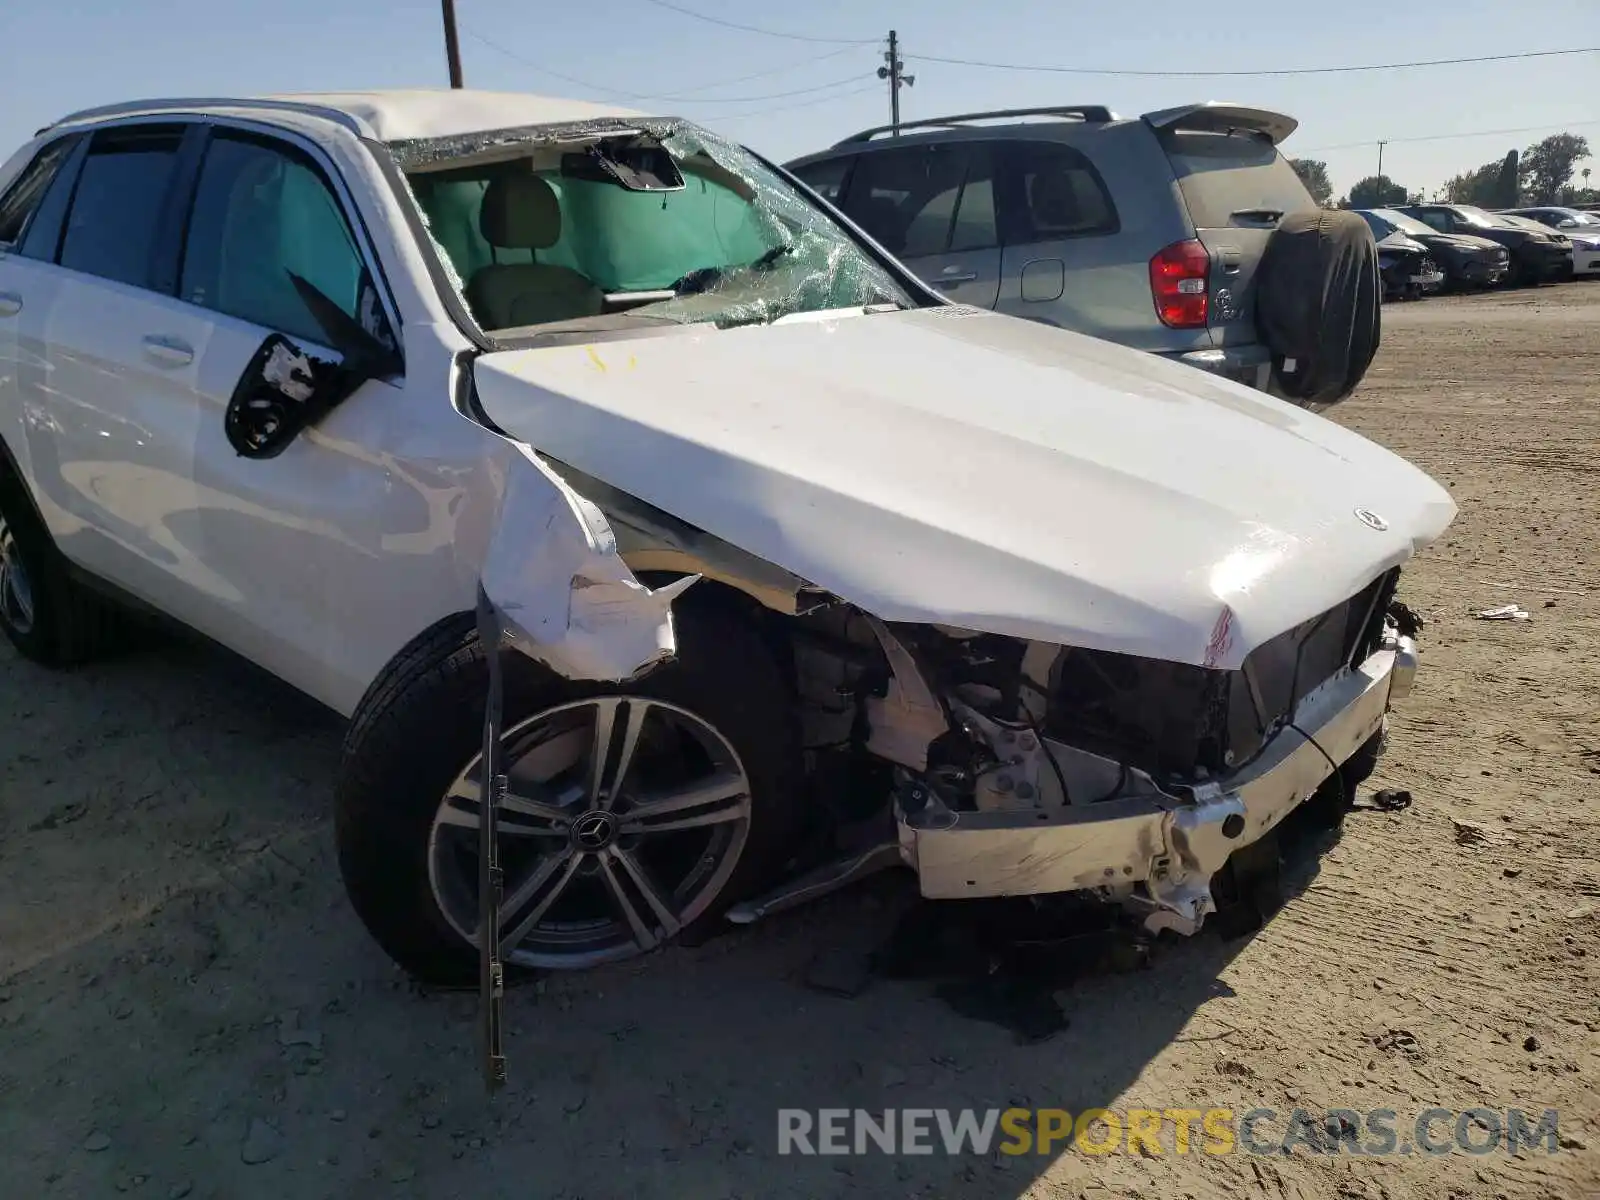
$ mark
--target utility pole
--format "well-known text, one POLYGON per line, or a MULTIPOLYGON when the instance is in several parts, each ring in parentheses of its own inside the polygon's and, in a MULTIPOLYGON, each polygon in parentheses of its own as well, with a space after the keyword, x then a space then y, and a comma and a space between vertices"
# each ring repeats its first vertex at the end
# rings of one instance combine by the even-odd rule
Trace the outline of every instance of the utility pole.
POLYGON ((1377 143, 1378 148, 1377 175, 1381 177, 1383 173, 1382 169, 1383 151, 1387 141, 1379 140, 1377 143))
POLYGON ((877 76, 888 81, 891 111, 892 135, 898 137, 900 124, 899 91, 902 86, 911 87, 915 81, 914 76, 903 74, 904 63, 899 56, 899 45, 896 31, 890 30, 888 37, 888 51, 883 55, 887 65, 877 70, 877 76))
POLYGON ((451 89, 462 89, 463 83, 455 11, 454 0, 441 0, 444 27, 445 43, 451 89))

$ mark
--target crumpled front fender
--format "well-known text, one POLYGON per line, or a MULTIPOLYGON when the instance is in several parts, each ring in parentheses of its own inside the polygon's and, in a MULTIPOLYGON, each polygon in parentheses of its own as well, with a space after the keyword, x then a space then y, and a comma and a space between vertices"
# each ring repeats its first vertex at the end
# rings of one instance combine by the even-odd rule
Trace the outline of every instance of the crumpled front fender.
POLYGON ((617 682, 633 679, 676 655, 671 603, 700 577, 691 575, 654 591, 639 582, 618 554, 615 537, 601 509, 576 492, 527 446, 516 442, 514 448, 530 469, 511 470, 480 578, 484 591, 501 616, 507 640, 521 651, 571 679, 617 682))

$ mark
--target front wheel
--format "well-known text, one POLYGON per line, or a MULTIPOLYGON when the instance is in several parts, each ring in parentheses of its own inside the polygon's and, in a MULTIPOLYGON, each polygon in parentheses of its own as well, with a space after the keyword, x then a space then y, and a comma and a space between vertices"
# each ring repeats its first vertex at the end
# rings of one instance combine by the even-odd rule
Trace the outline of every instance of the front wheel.
MULTIPOLYGON (((499 939, 510 968, 572 970, 630 958, 719 920, 726 907, 769 879, 788 851, 801 773, 784 677, 759 637, 738 617, 686 608, 677 618, 679 658, 637 682, 616 688, 565 680, 514 651, 505 652, 505 719, 501 745, 509 790, 498 821, 504 886, 499 939)), ((341 868, 353 906, 373 936, 402 967, 423 981, 454 987, 477 978, 480 757, 488 665, 469 618, 461 618, 422 638, 373 689, 351 726, 338 790, 336 826, 341 868)))

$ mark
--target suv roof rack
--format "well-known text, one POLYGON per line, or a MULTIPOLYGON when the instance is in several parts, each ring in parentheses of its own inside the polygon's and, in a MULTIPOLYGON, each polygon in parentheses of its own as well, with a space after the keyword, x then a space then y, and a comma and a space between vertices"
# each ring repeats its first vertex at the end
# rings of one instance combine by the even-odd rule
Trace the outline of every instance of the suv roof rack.
MULTIPOLYGON (((1022 108, 969 113, 900 123, 898 127, 901 131, 919 129, 952 127, 976 121, 1033 116, 1047 116, 1078 119, 1085 122, 1109 122, 1117 119, 1110 109, 1102 105, 1069 105, 1059 106, 1022 108)), ((834 144, 841 146, 869 141, 879 134, 895 132, 895 125, 883 125, 866 129, 834 144)))

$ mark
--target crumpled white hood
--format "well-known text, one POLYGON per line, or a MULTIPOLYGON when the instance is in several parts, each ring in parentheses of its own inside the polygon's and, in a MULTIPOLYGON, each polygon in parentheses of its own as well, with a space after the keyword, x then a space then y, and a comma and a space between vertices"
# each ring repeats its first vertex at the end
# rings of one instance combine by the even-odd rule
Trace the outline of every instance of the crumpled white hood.
POLYGON ((957 307, 727 329, 696 327, 660 336, 487 354, 475 364, 479 399, 488 416, 514 437, 890 621, 924 622, 1222 668, 1236 668, 1254 646, 1340 602, 1438 536, 1454 518, 1455 504, 1441 487, 1406 460, 1322 418, 1186 366, 1046 326, 957 307))

